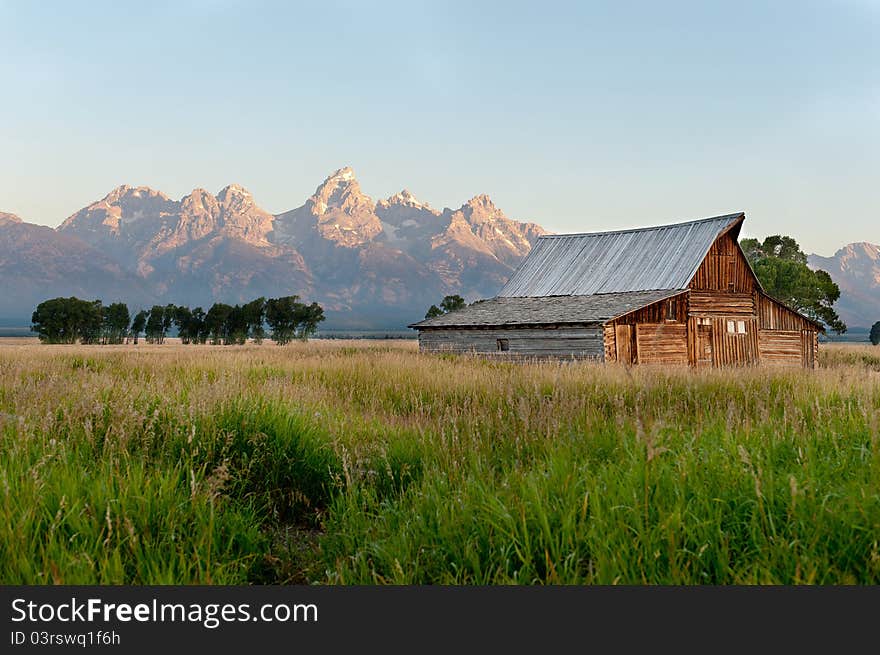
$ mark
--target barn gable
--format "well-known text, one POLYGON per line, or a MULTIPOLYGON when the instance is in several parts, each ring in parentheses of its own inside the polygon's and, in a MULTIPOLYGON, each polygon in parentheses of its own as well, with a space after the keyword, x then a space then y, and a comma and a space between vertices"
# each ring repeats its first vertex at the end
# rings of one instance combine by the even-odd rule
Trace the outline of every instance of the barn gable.
POLYGON ((763 290, 761 285, 739 244, 738 238, 741 225, 741 221, 731 226, 714 241, 688 284, 691 289, 719 291, 729 293, 744 293, 749 294, 756 290, 763 290))

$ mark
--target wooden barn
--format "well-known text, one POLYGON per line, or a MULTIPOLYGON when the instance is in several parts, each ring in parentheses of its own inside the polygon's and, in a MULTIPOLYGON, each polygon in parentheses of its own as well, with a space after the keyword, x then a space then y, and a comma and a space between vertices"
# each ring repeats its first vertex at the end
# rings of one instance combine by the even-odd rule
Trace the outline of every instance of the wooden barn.
POLYGON ((496 298, 477 302, 463 309, 410 325, 419 331, 420 350, 431 352, 475 353, 535 357, 591 358, 608 362, 702 366, 759 365, 815 366, 821 325, 769 297, 762 288, 737 241, 745 215, 741 213, 670 225, 611 232, 542 236, 496 298))

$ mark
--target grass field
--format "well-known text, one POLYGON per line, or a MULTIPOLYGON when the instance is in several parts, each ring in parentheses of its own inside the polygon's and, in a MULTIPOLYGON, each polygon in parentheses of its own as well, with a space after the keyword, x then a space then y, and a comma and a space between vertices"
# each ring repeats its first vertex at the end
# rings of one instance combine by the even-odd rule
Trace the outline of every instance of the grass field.
POLYGON ((669 371, 550 363, 522 365, 417 353, 415 342, 314 341, 290 346, 42 346, 20 339, 0 346, 0 583, 385 583, 524 584, 879 583, 880 574, 880 347, 835 345, 822 347, 820 370, 669 371))

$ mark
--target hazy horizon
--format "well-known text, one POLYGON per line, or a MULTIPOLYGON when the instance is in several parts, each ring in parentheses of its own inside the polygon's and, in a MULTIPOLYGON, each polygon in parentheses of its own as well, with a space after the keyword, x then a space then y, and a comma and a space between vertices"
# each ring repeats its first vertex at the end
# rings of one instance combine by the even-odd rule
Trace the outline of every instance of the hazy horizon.
POLYGON ((365 193, 378 200, 406 188, 436 208, 454 207, 484 192, 512 219, 536 222, 552 232, 577 232, 636 227, 745 211, 744 236, 790 234, 806 252, 829 256, 848 242, 880 241, 875 175, 880 161, 879 5, 858 1, 757 3, 716 6, 699 3, 520 4, 334 3, 302 7, 274 3, 204 2, 41 4, 0 0, 7 55, 0 62, 5 101, 0 106, 0 210, 52 227, 121 184, 152 186, 177 200, 199 186, 214 192, 233 182, 248 188, 262 208, 276 214, 299 206, 332 170, 352 165, 365 193))

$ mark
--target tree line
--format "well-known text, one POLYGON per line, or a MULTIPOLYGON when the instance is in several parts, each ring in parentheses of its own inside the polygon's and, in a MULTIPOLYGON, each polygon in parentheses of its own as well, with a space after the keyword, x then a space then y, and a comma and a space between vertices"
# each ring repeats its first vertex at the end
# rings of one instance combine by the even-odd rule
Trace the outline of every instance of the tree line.
POLYGON ((840 289, 825 270, 811 270, 807 264, 807 256, 794 239, 788 236, 772 235, 762 241, 752 238, 741 239, 740 244, 759 281, 769 295, 810 318, 819 321, 838 334, 846 332, 847 327, 832 306, 840 298, 840 289))
POLYGON ((322 307, 317 303, 305 304, 295 295, 268 299, 261 297, 241 305, 215 303, 206 311, 201 307, 191 308, 181 305, 154 305, 150 310, 141 310, 132 317, 126 304, 120 302, 103 305, 101 300, 83 300, 75 297, 50 299, 39 304, 31 316, 32 329, 43 343, 62 344, 108 344, 137 343, 142 336, 149 343, 161 344, 174 329, 183 344, 241 345, 250 339, 259 344, 268 337, 280 346, 297 339, 306 340, 316 332, 319 323, 325 319, 322 307))

